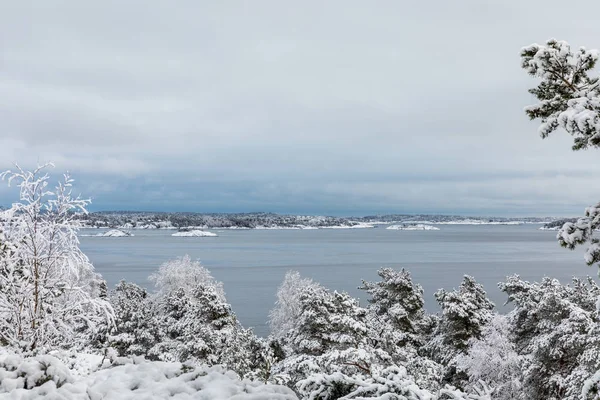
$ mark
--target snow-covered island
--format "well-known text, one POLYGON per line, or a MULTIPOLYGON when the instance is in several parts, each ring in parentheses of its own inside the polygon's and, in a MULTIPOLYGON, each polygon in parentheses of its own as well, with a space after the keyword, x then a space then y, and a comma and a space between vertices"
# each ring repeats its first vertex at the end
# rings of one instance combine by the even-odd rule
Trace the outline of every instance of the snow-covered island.
POLYGON ((117 229, 112 229, 107 231, 96 234, 91 235, 89 234, 82 234, 78 236, 89 237, 130 237, 135 236, 131 233, 123 230, 117 229))
POLYGON ((431 225, 419 224, 402 224, 400 225, 391 225, 386 228, 388 230, 399 230, 414 231, 435 230, 440 230, 439 228, 431 225))
POLYGON ((206 231, 198 230, 193 230, 189 231, 182 231, 174 233, 170 236, 179 237, 215 237, 219 236, 215 233, 206 231))

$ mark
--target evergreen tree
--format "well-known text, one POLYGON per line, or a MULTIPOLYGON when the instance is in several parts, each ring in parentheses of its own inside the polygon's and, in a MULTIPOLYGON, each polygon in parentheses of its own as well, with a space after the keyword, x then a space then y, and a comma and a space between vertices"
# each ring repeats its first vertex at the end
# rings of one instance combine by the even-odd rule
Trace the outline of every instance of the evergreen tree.
POLYGON ((360 307, 357 301, 351 297, 347 293, 331 292, 320 286, 308 286, 300 297, 300 311, 296 326, 287 335, 286 340, 296 354, 320 355, 332 349, 342 350, 352 347, 356 347, 366 337, 367 329, 365 323, 366 310, 360 307))
POLYGON ((204 363, 211 365, 222 364, 243 376, 253 367, 253 358, 250 352, 256 340, 252 332, 243 328, 238 321, 230 306, 226 301, 221 283, 216 281, 200 263, 191 261, 188 256, 165 263, 161 266, 158 273, 152 276, 157 285, 155 325, 159 327, 159 341, 148 352, 149 356, 168 361, 186 361, 204 363))
POLYGON ((383 348, 392 353, 397 353, 399 348, 411 345, 417 349, 424 344, 425 336, 432 328, 433 320, 425 314, 424 307, 423 290, 421 286, 413 283, 409 272, 404 269, 399 271, 389 268, 383 268, 378 271, 381 280, 377 282, 371 282, 363 281, 363 285, 359 288, 370 294, 368 316, 370 335, 375 345, 383 348))
POLYGON ((447 367, 443 381, 455 385, 461 385, 467 381, 468 377, 456 370, 455 360, 458 355, 467 353, 469 340, 481 338, 482 329, 492 318, 494 305, 487 297, 483 287, 475 281, 473 277, 465 276, 459 288, 452 291, 441 289, 434 295, 442 311, 440 320, 432 339, 423 350, 435 360, 447 367))
POLYGON ((109 298, 115 313, 115 322, 116 328, 109 340, 112 347, 116 348, 120 356, 143 355, 151 359, 157 359, 157 357, 149 354, 149 350, 159 341, 160 332, 155 313, 155 304, 145 289, 132 283, 121 281, 110 294, 109 298))
POLYGON ((509 297, 509 301, 515 305, 515 309, 509 314, 512 334, 514 335, 516 351, 525 358, 523 385, 527 398, 537 400, 555 398, 572 400, 579 399, 584 380, 591 376, 600 366, 600 336, 598 315, 595 309, 595 303, 600 293, 600 289, 592 279, 584 280, 574 279, 572 285, 562 285, 555 279, 546 278, 540 283, 530 283, 522 280, 517 275, 509 277, 500 287, 509 297))
MULTIPOLYGON (((540 79, 538 86, 529 90, 540 102, 526 107, 525 111, 531 119, 541 119, 541 124, 539 129, 540 135, 544 138, 557 129, 562 128, 574 137, 573 150, 600 147, 600 82, 598 76, 592 76, 599 54, 597 50, 587 50, 582 47, 577 51, 573 51, 567 42, 550 39, 545 45, 533 44, 521 49, 521 65, 530 75, 540 79)), ((567 222, 556 236, 561 246, 571 249, 588 242, 589 247, 585 255, 585 262, 590 265, 600 262, 600 241, 592 236, 594 231, 600 229, 600 203, 586 209, 584 217, 575 222, 567 222)))

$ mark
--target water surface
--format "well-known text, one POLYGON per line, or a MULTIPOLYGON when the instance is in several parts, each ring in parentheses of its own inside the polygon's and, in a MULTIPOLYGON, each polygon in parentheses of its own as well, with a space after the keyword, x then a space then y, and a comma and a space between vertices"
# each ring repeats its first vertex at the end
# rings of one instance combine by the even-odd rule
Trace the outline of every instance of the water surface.
MULTIPOLYGON (((415 281, 423 285, 427 309, 434 312, 437 308, 433 294, 440 287, 451 289, 459 285, 463 275, 468 274, 484 285, 490 297, 500 308, 507 298, 496 287, 507 275, 516 274, 527 280, 538 280, 545 276, 555 277, 566 283, 574 276, 596 276, 596 269, 584 265, 582 251, 570 251, 560 248, 555 239, 556 232, 538 230, 539 224, 513 226, 483 225, 439 225, 440 231, 401 231, 387 230, 382 227, 370 229, 276 230, 214 230, 220 237, 171 237, 172 230, 136 230, 133 237, 116 238, 92 237, 81 237, 81 247, 112 288, 121 278, 150 288, 147 278, 162 262, 187 254, 194 259, 199 259, 225 287, 227 298, 242 323, 260 335, 268 335, 267 320, 269 311, 274 304, 276 291, 286 272, 293 269, 333 289, 346 291, 366 303, 365 293, 357 289, 362 279, 377 280, 376 270, 383 266, 409 269, 415 281)), ((97 233, 98 229, 81 233, 97 233)))

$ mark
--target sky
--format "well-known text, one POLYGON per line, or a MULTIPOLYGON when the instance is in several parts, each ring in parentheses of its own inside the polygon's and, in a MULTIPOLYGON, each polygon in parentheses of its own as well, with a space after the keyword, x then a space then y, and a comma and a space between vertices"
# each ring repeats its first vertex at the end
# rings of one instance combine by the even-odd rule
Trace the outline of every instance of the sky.
MULTIPOLYGON (((383 213, 430 213, 501 216, 546 215, 577 216, 600 199, 600 189, 595 180, 600 172, 600 151, 572 152, 569 134, 559 131, 543 141, 537 133, 538 123, 527 118, 522 109, 536 100, 527 91, 536 82, 520 69, 519 51, 524 45, 553 38, 569 41, 574 47, 600 48, 600 2, 574 2, 567 18, 563 1, 353 1, 136 1, 0 1, 0 169, 8 169, 15 161, 27 169, 50 160, 56 165, 55 176, 68 169, 76 180, 75 191, 93 200, 90 210, 131 210, 221 212, 270 211, 284 213, 359 215, 383 213)), ((8 205, 16 199, 16 188, 0 185, 0 204, 8 205)))

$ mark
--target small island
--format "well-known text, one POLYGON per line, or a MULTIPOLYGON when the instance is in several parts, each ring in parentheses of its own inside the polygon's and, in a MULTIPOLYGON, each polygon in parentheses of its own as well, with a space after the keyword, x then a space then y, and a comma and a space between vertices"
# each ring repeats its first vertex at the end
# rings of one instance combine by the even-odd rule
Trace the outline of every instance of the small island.
POLYGON ((440 230, 439 228, 431 225, 419 224, 403 224, 399 225, 391 225, 386 228, 386 229, 391 230, 406 230, 413 231, 420 230, 418 231, 431 230, 440 230))
POLYGON ((214 233, 200 230, 192 230, 190 231, 182 231, 174 233, 170 236, 179 237, 217 237, 218 235, 214 233))

